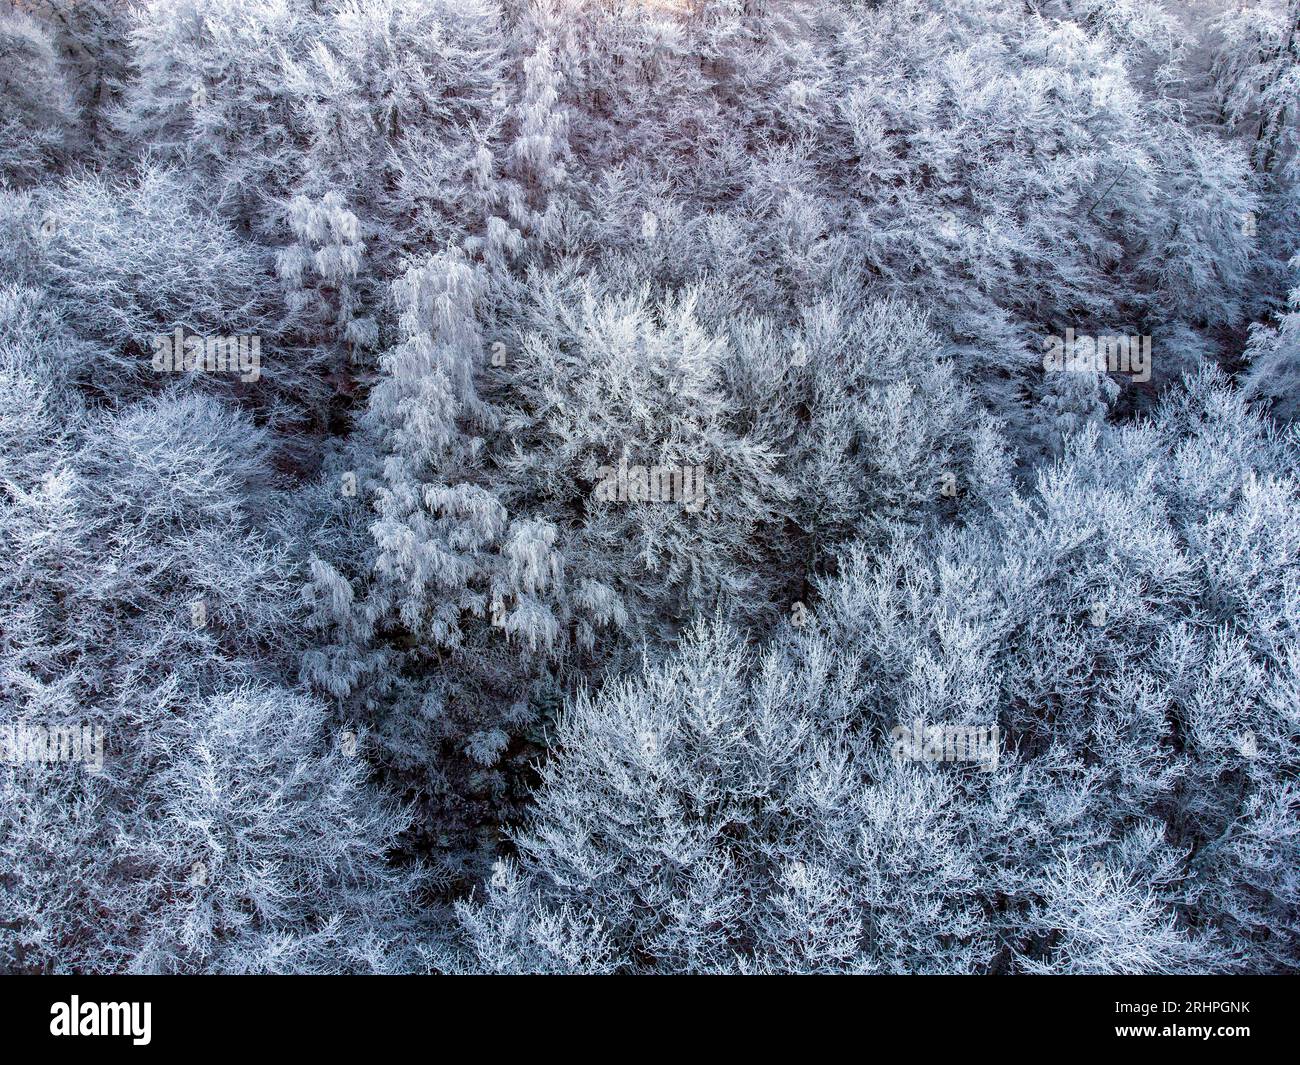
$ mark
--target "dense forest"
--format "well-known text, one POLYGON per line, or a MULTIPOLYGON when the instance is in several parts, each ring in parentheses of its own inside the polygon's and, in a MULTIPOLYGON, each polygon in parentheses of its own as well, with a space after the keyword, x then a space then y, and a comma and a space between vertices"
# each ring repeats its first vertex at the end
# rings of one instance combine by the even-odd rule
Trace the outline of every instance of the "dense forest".
POLYGON ((15 973, 1276 973, 1300 969, 1300 177, 1300 0, 0 0, 0 970, 15 973))

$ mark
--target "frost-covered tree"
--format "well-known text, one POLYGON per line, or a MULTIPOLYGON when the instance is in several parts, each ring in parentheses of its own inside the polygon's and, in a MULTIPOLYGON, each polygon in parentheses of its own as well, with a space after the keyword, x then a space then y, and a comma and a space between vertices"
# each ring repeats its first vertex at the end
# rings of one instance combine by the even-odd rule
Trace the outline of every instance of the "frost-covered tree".
MULTIPOLYGON (((1288 307, 1275 324, 1257 323, 1253 325, 1245 356, 1250 365, 1244 380, 1247 392, 1273 402, 1279 416, 1293 422, 1300 413, 1300 285, 1290 291, 1288 307)), ((1292 262, 1293 268, 1300 268, 1300 257, 1292 262)))
POLYGON ((379 336, 375 318, 366 313, 364 274, 366 248, 358 218, 333 191, 314 201, 299 195, 290 202, 289 223, 295 240, 276 252, 276 271, 285 290, 285 301, 312 361, 323 365, 337 392, 350 393, 355 363, 365 364, 367 351, 375 346, 379 336))
POLYGON ((1268 0, 1262 3, 1231 7, 1209 28, 1220 38, 1210 73, 1218 104, 1220 121, 1253 127, 1252 163, 1263 174, 1270 174, 1294 161, 1300 141, 1300 119, 1295 103, 1300 87, 1300 7, 1295 0, 1268 0))
POLYGON ((0 128, 0 178, 8 185, 31 185, 66 165, 75 140, 77 117, 75 98, 66 72, 62 67, 48 28, 23 11, 0 9, 0 128))
POLYGON ((123 859, 141 864, 154 875, 135 884, 125 912, 133 921, 138 908, 148 915, 139 941, 132 944, 131 968, 142 971, 196 970, 230 972, 374 971, 404 965, 410 945, 399 940, 410 924, 411 873, 386 866, 385 855, 409 818, 371 792, 355 733, 326 730, 324 707, 304 696, 286 691, 236 688, 195 707, 174 740, 174 752, 150 775, 139 813, 157 818, 163 828, 125 845, 123 859))
POLYGON ((196 177, 193 189, 245 231, 272 238, 280 225, 283 207, 303 171, 306 131, 300 104, 286 75, 286 63, 302 56, 319 33, 323 6, 312 0, 154 0, 135 9, 131 38, 133 71, 114 122, 121 135, 149 146, 151 156, 166 164, 182 167, 196 177))
POLYGON ((360 217, 378 262, 391 269, 400 255, 437 248, 483 230, 489 208, 482 178, 476 172, 479 153, 487 150, 502 120, 504 44, 499 11, 490 3, 435 0, 349 0, 336 6, 307 54, 290 62, 284 77, 298 99, 310 143, 303 161, 301 190, 312 198, 331 193, 342 197, 360 217))
POLYGON ((125 87, 132 58, 130 31, 136 0, 6 0, 8 6, 26 10, 47 31, 64 67, 78 112, 74 138, 78 151, 89 147, 99 159, 115 156, 111 118, 125 87))
POLYGON ((181 329, 186 335, 248 335, 266 332, 271 319, 264 293, 268 281, 265 251, 237 237, 221 219, 194 201, 189 187, 176 172, 148 166, 127 182, 94 175, 74 180, 51 194, 40 219, 41 279, 64 307, 70 321, 82 335, 99 343, 102 352, 89 369, 89 377, 113 399, 125 397, 141 378, 152 375, 153 338, 181 329))
POLYGON ((790 488, 771 439, 751 429, 728 380, 733 356, 725 338, 709 334, 697 317, 695 293, 686 292, 653 308, 642 293, 615 297, 588 285, 571 290, 543 288, 518 351, 505 351, 503 374, 511 407, 504 421, 499 463, 516 488, 507 500, 510 510, 536 515, 571 533, 561 541, 570 583, 574 643, 590 649, 602 627, 612 624, 639 636, 689 615, 693 607, 723 598, 743 598, 754 613, 773 610, 771 579, 761 576, 766 544, 789 511, 790 488))

